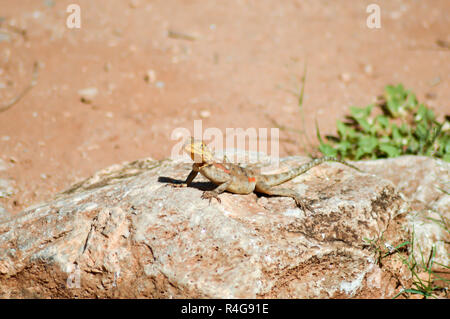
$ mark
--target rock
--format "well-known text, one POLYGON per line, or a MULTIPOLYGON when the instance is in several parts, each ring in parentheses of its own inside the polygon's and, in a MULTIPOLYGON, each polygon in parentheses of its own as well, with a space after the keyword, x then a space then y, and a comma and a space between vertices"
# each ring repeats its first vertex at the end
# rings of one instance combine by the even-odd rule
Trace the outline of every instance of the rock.
POLYGON ((352 77, 350 73, 341 73, 339 77, 342 82, 347 83, 351 81, 352 77))
POLYGON ((209 118, 211 116, 211 112, 208 110, 201 110, 200 113, 200 117, 204 119, 209 118))
POLYGON ((366 64, 364 67, 364 72, 368 75, 372 75, 373 73, 373 68, 371 64, 366 64))
POLYGON ((380 165, 380 161, 368 161, 360 162, 359 167, 376 175, 387 179, 393 182, 398 190, 408 198, 408 203, 411 208, 410 213, 406 216, 407 220, 405 226, 408 231, 415 234, 415 242, 414 253, 416 260, 422 260, 421 254, 428 257, 431 251, 431 247, 434 246, 436 250, 436 257, 435 261, 445 265, 450 265, 449 245, 450 239, 449 229, 445 230, 441 223, 437 221, 447 220, 447 226, 450 215, 450 197, 443 190, 449 192, 448 183, 450 179, 450 165, 442 160, 438 160, 427 157, 411 156, 401 156, 403 157, 383 160, 384 166, 380 165))
MULTIPOLYGON (((437 196, 428 193, 434 189, 403 182, 401 174, 415 182, 414 173, 422 173, 431 178, 430 171, 438 174, 438 167, 448 168, 448 163, 419 157, 355 163, 362 168, 379 176, 359 172, 337 163, 321 164, 285 185, 296 189, 312 202, 315 213, 300 210, 290 198, 221 193, 221 203, 201 199, 202 191, 212 186, 199 176, 192 187, 177 188, 168 185, 176 180, 184 180, 190 171, 190 164, 168 160, 158 161, 147 159, 109 167, 58 195, 53 201, 33 206, 6 221, 0 222, 0 298, 50 297, 104 298, 108 297, 145 298, 392 298, 411 278, 395 252, 378 264, 375 251, 367 241, 381 238, 393 248, 408 239, 405 229, 412 221, 409 199, 395 189, 395 184, 412 198, 436 201, 437 196)), ((307 159, 299 157, 291 157, 282 160, 282 165, 298 165, 307 159)), ((442 196, 432 207, 447 207, 442 196)))
POLYGON ((87 88, 79 90, 78 93, 81 97, 81 101, 84 103, 88 103, 86 104, 92 103, 93 99, 98 95, 98 89, 94 87, 90 87, 92 88, 87 88))
POLYGON ((144 77, 144 81, 148 83, 153 83, 151 84, 155 83, 156 79, 156 72, 153 70, 148 70, 145 75, 144 77))

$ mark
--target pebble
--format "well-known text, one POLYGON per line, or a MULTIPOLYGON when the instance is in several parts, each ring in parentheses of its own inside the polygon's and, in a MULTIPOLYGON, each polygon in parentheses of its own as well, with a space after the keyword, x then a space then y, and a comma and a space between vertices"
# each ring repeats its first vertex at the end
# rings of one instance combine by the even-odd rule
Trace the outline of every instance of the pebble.
POLYGON ((364 72, 368 75, 372 75, 373 73, 373 68, 371 64, 368 64, 364 66, 364 72))
POLYGON ((161 89, 164 88, 165 84, 163 81, 157 81, 155 84, 156 87, 161 89))
POLYGON ((78 93, 81 97, 81 101, 84 103, 91 103, 93 99, 97 96, 98 92, 98 89, 94 87, 90 87, 92 88, 87 88, 79 90, 78 93))
POLYGON ((144 80, 148 83, 155 83, 156 79, 156 72, 153 70, 148 70, 145 75, 144 80))
POLYGON ((211 116, 211 112, 208 110, 204 110, 200 111, 200 117, 203 118, 209 118, 211 116))
POLYGON ((350 82, 351 78, 351 74, 347 73, 343 73, 340 75, 340 79, 344 82, 346 83, 350 82))

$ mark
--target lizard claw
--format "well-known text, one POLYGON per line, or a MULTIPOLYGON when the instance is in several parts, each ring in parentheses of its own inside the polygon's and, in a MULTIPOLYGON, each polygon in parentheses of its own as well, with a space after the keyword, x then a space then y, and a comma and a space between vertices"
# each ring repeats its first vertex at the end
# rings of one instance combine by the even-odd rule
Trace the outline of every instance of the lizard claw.
POLYGON ((221 201, 217 193, 213 191, 204 191, 201 197, 203 199, 209 199, 209 204, 211 204, 212 197, 213 198, 215 198, 220 204, 221 202, 221 201))

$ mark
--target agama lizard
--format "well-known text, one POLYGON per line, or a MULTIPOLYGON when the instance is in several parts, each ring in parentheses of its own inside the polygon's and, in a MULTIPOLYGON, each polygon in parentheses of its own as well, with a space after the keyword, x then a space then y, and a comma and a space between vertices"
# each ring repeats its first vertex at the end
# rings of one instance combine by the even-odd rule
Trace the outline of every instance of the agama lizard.
POLYGON ((260 174, 259 170, 251 167, 243 167, 237 164, 230 163, 225 157, 223 162, 217 161, 212 153, 204 143, 191 137, 184 145, 184 151, 187 152, 194 161, 192 169, 186 180, 182 186, 190 186, 197 174, 200 173, 212 182, 218 186, 213 190, 204 192, 201 198, 210 200, 214 198, 221 202, 218 195, 225 191, 237 194, 248 194, 254 192, 262 193, 275 196, 284 196, 293 198, 298 207, 312 211, 312 209, 301 197, 296 191, 285 188, 275 188, 273 187, 286 182, 304 173, 313 167, 325 162, 330 161, 338 162, 360 171, 358 168, 338 158, 327 156, 314 159, 307 163, 283 173, 270 175, 260 174))

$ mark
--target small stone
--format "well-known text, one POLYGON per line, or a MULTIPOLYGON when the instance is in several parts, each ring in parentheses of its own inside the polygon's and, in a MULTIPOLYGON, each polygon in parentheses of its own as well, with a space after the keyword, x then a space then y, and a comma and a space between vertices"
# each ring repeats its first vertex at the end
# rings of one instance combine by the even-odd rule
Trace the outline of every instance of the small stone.
POLYGON ((203 118, 209 118, 211 116, 211 112, 208 110, 204 110, 200 111, 200 117, 203 118))
POLYGON ((155 83, 156 79, 156 72, 154 70, 150 69, 150 71, 149 69, 144 77, 144 80, 148 83, 155 83))
POLYGON ((4 136, 0 139, 2 139, 2 141, 9 141, 11 139, 10 136, 4 136))
POLYGON ((39 19, 41 15, 41 12, 39 11, 34 11, 33 14, 32 13, 34 19, 39 19))
POLYGON ((164 88, 165 84, 163 81, 157 81, 155 84, 156 87, 161 89, 164 88))
POLYGON ((364 66, 364 72, 368 75, 372 75, 373 73, 373 68, 371 64, 368 64, 364 66))
POLYGON ((346 83, 350 82, 351 78, 351 75, 348 73, 342 73, 340 76, 341 81, 345 82, 346 83))
POLYGON ((81 102, 89 104, 90 103, 92 103, 92 100, 96 97, 98 93, 98 89, 94 87, 90 87, 92 88, 87 88, 79 90, 78 93, 81 97, 81 102))

